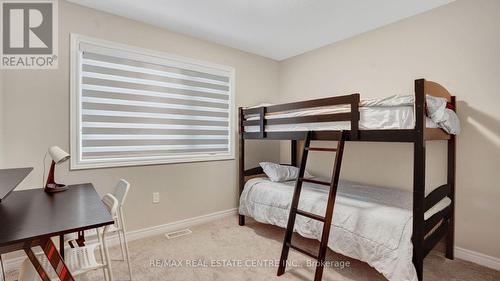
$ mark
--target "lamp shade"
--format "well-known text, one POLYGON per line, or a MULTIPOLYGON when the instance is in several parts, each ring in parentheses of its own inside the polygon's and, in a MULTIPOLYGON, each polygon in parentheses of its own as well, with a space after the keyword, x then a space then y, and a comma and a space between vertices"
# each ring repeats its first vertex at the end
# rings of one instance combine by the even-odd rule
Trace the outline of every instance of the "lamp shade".
POLYGON ((69 154, 57 146, 51 146, 48 151, 52 159, 56 164, 66 161, 70 156, 69 154))

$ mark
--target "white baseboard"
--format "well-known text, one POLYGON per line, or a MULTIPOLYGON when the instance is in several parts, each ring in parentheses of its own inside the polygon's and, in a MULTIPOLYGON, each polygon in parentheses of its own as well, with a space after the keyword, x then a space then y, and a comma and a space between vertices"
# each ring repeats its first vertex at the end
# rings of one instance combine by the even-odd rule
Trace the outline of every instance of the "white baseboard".
MULTIPOLYGON (((127 240, 132 241, 166 233, 197 225, 203 224, 209 222, 229 216, 237 214, 237 208, 226 210, 212 213, 200 216, 177 221, 165 224, 141 229, 127 232, 127 240)), ((108 239, 110 245, 118 244, 118 237, 115 235, 114 237, 110 236, 108 239)))
MULTIPOLYGON (((177 221, 165 224, 136 230, 127 232, 127 240, 130 241, 137 240, 170 232, 206 223, 229 216, 237 214, 237 208, 212 213, 200 216, 177 221)), ((19 268, 26 257, 24 255, 19 257, 3 260, 5 269, 5 272, 19 268)), ((119 241, 117 235, 112 235, 107 237, 108 245, 111 246, 118 245, 119 241)), ((92 244, 93 239, 89 237, 88 242, 92 244)))
POLYGON ((478 264, 485 267, 491 268, 496 270, 500 270, 500 259, 477 252, 462 248, 458 247, 455 247, 455 257, 464 260, 478 264))

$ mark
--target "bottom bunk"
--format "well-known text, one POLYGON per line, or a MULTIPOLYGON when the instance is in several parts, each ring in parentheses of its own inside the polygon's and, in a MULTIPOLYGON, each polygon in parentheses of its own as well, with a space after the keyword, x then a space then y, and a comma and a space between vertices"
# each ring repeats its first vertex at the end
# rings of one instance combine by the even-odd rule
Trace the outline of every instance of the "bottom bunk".
MULTIPOLYGON (((412 262, 413 248, 411 240, 412 234, 412 193, 406 191, 358 184, 346 181, 340 181, 338 189, 328 247, 337 253, 366 262, 390 280, 418 280, 415 268, 412 262)), ((295 181, 281 182, 273 182, 266 178, 254 178, 248 180, 241 195, 239 213, 243 215, 252 217, 259 222, 276 225, 280 227, 286 227, 295 181)), ((304 183, 299 205, 299 209, 316 214, 325 214, 328 190, 322 186, 311 183, 304 183)), ((322 223, 299 215, 296 220, 294 231, 307 238, 320 240, 322 228, 322 223)), ((425 213, 425 220, 431 219, 443 211, 451 204, 450 198, 444 197, 431 206, 425 213)))

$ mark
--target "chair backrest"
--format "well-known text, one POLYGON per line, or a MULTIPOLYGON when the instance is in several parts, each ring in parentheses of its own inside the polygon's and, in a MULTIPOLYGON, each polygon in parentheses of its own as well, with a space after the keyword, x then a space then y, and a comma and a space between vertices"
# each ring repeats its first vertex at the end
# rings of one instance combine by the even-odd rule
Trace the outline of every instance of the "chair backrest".
POLYGON ((117 199, 112 194, 108 193, 107 194, 103 196, 102 201, 105 205, 110 213, 113 217, 114 219, 117 215, 117 210, 119 206, 119 203, 117 199))
POLYGON ((130 187, 130 183, 123 179, 120 179, 120 180, 117 184, 114 191, 114 196, 118 201, 120 206, 123 206, 125 201, 130 187))

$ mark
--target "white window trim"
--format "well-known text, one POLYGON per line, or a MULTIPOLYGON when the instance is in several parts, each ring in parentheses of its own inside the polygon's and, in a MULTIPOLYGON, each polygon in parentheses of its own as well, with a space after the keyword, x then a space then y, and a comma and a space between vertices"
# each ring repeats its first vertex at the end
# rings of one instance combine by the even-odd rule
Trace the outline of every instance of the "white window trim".
POLYGON ((235 126, 236 114, 234 98, 235 80, 235 69, 231 67, 193 59, 152 50, 136 47, 71 33, 70 38, 71 43, 70 46, 70 151, 71 153, 70 170, 132 166, 195 162, 227 160, 235 160, 235 145, 236 133, 235 126), (127 160, 122 158, 120 162, 112 162, 108 159, 91 160, 92 162, 81 161, 81 116, 81 104, 80 100, 81 96, 81 56, 79 50, 79 45, 81 42, 134 53, 141 55, 145 54, 159 60, 175 61, 180 66, 188 64, 191 69, 195 70, 198 65, 202 71, 211 68, 216 72, 218 71, 224 75, 230 74, 229 105, 229 152, 215 155, 207 154, 171 156, 142 157, 136 157, 127 160), (76 142, 80 142, 79 146, 76 142))

